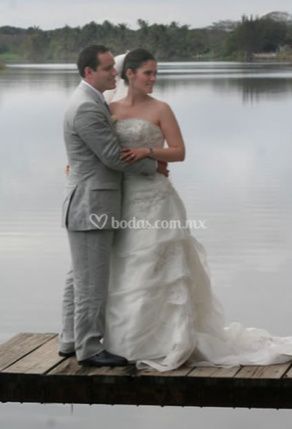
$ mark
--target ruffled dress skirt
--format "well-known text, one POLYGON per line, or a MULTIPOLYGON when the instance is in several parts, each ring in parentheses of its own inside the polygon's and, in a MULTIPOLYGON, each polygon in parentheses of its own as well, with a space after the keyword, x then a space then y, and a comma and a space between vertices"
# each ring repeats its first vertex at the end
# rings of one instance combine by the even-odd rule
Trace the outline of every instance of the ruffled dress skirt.
POLYGON ((187 224, 187 218, 184 205, 169 179, 159 174, 153 176, 126 176, 124 184, 123 213, 121 228, 116 231, 106 314, 106 330, 104 340, 105 347, 111 352, 124 356, 130 361, 135 362, 138 368, 153 368, 159 371, 165 371, 177 368, 183 364, 202 366, 268 365, 274 363, 282 363, 292 359, 292 337, 273 337, 266 331, 254 328, 244 328, 240 323, 233 323, 226 327, 223 310, 211 288, 209 272, 204 247, 192 236, 187 224))

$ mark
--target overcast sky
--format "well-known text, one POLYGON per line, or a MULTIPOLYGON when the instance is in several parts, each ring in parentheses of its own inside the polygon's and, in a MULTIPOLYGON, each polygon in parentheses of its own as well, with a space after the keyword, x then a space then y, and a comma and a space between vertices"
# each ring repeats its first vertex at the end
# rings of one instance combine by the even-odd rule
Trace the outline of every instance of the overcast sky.
POLYGON ((101 23, 106 19, 114 23, 126 23, 134 29, 138 18, 142 18, 150 23, 168 23, 175 21, 181 24, 188 24, 194 28, 206 26, 222 19, 238 20, 244 14, 262 15, 272 11, 286 11, 292 14, 292 0, 286 0, 168 0, 61 0, 0 0, 0 26, 8 25, 21 27, 38 26, 43 29, 51 29, 61 27, 65 25, 76 26, 82 26, 91 21, 101 23))

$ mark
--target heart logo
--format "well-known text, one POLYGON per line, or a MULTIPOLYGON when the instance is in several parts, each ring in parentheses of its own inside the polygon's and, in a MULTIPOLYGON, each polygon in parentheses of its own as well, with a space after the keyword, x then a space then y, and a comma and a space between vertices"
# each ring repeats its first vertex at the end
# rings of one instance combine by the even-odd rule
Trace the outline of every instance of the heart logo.
POLYGON ((108 215, 106 214, 96 215, 98 214, 93 213, 91 215, 90 213, 89 219, 92 224, 93 225, 98 229, 103 229, 105 225, 106 224, 108 219, 108 215))

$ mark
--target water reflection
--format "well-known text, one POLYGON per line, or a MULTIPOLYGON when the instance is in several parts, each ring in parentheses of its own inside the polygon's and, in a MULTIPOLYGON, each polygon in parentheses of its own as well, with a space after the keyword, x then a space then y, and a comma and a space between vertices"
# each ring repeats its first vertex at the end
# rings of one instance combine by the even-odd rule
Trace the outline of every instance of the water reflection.
POLYGON ((291 77, 278 76, 276 77, 258 77, 227 79, 223 79, 219 83, 217 79, 212 81, 213 88, 220 93, 227 92, 232 93, 237 92, 242 95, 242 102, 259 102, 262 100, 269 100, 282 99, 291 97, 292 87, 292 74, 291 77))
POLYGON ((180 76, 159 76, 158 87, 164 93, 170 90, 179 89, 183 88, 187 91, 195 86, 202 88, 208 88, 212 86, 213 90, 221 94, 232 96, 236 93, 240 95, 243 103, 255 103, 259 102, 263 99, 269 99, 274 100, 275 98, 280 99, 291 97, 292 87, 292 72, 290 77, 284 77, 278 76, 277 78, 269 77, 256 78, 254 77, 240 77, 227 78, 223 76, 219 79, 212 76, 201 78, 190 76, 184 76, 183 78, 180 76))
MULTIPOLYGON (((212 86, 214 90, 223 93, 233 94, 235 91, 241 93, 243 102, 259 102, 262 97, 269 99, 289 97, 292 90, 292 63, 223 63, 204 62, 206 63, 159 63, 159 77, 157 86, 163 93, 176 88, 191 88, 195 86, 206 87, 212 86)), ((20 87, 35 90, 39 89, 45 84, 56 90, 61 89, 67 89, 68 93, 78 84, 79 78, 74 64, 66 64, 32 65, 28 64, 11 66, 1 73, 1 82, 8 88, 12 88, 16 90, 20 87)))

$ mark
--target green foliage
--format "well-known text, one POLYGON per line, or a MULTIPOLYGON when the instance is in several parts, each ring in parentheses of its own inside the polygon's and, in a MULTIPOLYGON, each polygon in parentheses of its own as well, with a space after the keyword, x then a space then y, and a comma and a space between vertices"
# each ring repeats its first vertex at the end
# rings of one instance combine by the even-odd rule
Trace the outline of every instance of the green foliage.
POLYGON ((240 23, 228 21, 220 21, 207 28, 193 29, 186 25, 181 25, 176 22, 168 24, 151 24, 141 19, 137 20, 138 28, 133 30, 124 23, 115 25, 106 20, 102 23, 91 22, 81 27, 74 28, 67 26, 56 30, 44 31, 37 27, 23 29, 6 26, 0 28, 0 58, 6 61, 47 62, 75 62, 78 54, 83 47, 93 43, 103 44, 109 47, 114 54, 121 53, 134 48, 141 47, 148 49, 161 61, 187 61, 201 59, 252 59, 253 53, 262 52, 275 52, 285 45, 292 46, 292 26, 291 21, 283 21, 273 19, 267 15, 263 19, 243 16, 240 23))
POLYGON ((124 23, 115 25, 105 20, 101 25, 93 21, 82 27, 72 28, 68 26, 59 29, 48 31, 43 31, 37 27, 31 27, 25 30, 11 27, 0 27, 0 55, 14 55, 26 62, 74 62, 81 49, 89 44, 96 43, 107 45, 115 54, 139 47, 143 47, 152 51, 157 58, 162 61, 181 60, 194 60, 205 54, 211 54, 218 50, 218 45, 224 44, 227 34, 222 30, 220 38, 213 37, 215 30, 197 29, 191 29, 186 25, 180 25, 174 21, 170 25, 158 24, 150 24, 139 18, 138 23, 138 29, 132 30, 124 23))
POLYGON ((263 52, 277 52, 281 45, 285 44, 289 26, 286 22, 276 21, 269 18, 257 18, 243 16, 240 24, 231 32, 226 44, 225 53, 228 55, 241 55, 244 59, 248 60, 252 59, 252 55, 255 53, 263 52))

